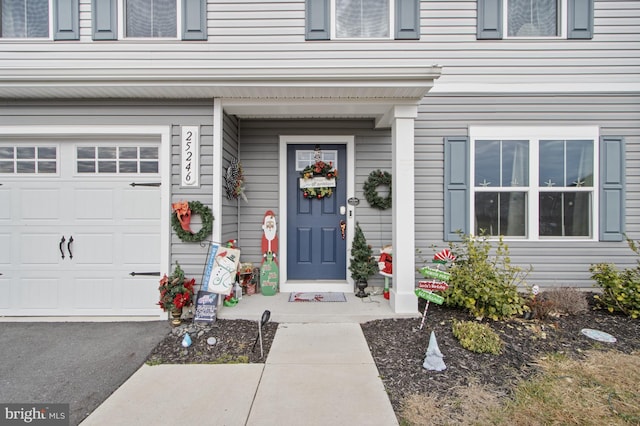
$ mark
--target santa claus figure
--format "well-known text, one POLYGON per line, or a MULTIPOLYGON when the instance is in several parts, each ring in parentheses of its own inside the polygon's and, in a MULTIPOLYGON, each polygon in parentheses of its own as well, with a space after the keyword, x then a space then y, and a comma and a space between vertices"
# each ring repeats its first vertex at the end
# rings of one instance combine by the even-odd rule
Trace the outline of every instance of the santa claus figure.
POLYGON ((391 276, 392 274, 392 245, 386 245, 380 249, 380 256, 378 260, 378 264, 379 270, 382 275, 386 275, 391 276))
POLYGON ((277 233, 276 220, 274 212, 270 210, 267 210, 264 217, 262 227, 263 231, 262 246, 262 252, 265 257, 267 253, 271 253, 275 256, 278 250, 278 240, 277 233))

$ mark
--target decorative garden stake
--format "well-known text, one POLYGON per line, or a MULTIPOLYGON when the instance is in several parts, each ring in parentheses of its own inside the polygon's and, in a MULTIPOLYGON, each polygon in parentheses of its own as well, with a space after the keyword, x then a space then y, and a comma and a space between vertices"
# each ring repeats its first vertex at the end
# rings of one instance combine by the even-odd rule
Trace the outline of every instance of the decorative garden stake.
MULTIPOLYGON (((422 329, 424 325, 430 301, 437 304, 441 304, 445 301, 443 297, 432 292, 435 291, 444 291, 449 287, 445 281, 450 280, 450 274, 440 270, 427 267, 423 267, 418 271, 426 278, 434 278, 429 281, 419 281, 418 286, 415 290, 415 294, 419 297, 426 300, 426 303, 421 322, 420 329, 422 329)), ((437 269, 449 262, 455 261, 456 257, 446 248, 440 252, 435 254, 432 260, 433 263, 437 264, 437 269)))
POLYGON ((423 366, 426 370, 442 371, 446 369, 446 366, 443 360, 443 355, 440 350, 437 343, 434 331, 432 331, 430 337, 429 344, 427 349, 423 366))

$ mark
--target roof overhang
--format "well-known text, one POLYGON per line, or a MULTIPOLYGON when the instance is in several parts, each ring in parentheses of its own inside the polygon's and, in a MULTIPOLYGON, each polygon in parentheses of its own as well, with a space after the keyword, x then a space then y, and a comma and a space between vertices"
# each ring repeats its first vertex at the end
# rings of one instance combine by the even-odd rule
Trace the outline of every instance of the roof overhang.
POLYGON ((13 68, 5 66, 0 68, 0 99, 202 99, 225 98, 225 111, 247 117, 280 116, 295 117, 346 116, 381 117, 393 105, 418 103, 433 86, 442 71, 439 66, 351 67, 329 66, 315 67, 151 68, 44 68, 13 68))

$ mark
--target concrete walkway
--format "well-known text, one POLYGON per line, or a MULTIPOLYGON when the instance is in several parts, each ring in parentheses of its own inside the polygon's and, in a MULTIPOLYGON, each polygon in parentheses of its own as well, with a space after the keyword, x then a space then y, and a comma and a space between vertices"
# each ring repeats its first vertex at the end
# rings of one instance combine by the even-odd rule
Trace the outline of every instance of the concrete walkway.
POLYGON ((223 365, 177 365, 143 366, 83 422, 82 426, 122 424, 155 425, 199 424, 232 426, 237 425, 306 425, 353 425, 392 426, 398 423, 359 325, 359 323, 280 323, 265 364, 223 365))

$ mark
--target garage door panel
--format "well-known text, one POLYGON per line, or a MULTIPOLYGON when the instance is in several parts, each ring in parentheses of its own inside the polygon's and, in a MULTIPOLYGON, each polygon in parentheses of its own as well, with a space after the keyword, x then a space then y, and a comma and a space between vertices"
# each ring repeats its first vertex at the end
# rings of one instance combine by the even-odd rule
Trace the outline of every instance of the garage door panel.
POLYGON ((8 189, 0 189, 0 220, 8 220, 12 219, 12 215, 11 208, 14 205, 12 201, 12 191, 8 189))
POLYGON ((158 277, 150 277, 136 276, 138 277, 127 278, 123 280, 123 287, 127 290, 123 293, 126 297, 122 298, 122 305, 124 309, 139 309, 141 305, 140 301, 152 307, 153 313, 158 314, 160 313, 160 309, 157 304, 159 299, 158 289, 158 277))
POLYGON ((127 234, 123 236, 123 256, 122 263, 128 265, 158 265, 157 259, 160 257, 160 236, 157 234, 127 234))
POLYGON ((107 278, 100 279, 87 277, 88 278, 79 278, 75 280, 74 291, 74 309, 109 309, 113 308, 113 298, 114 280, 107 278))
POLYGON ((12 252, 13 254, 12 246, 13 248, 12 241, 12 234, 0 234, 0 265, 7 266, 11 265, 13 263, 12 252))
POLYGON ((81 233, 73 235, 74 240, 71 247, 73 255, 73 260, 76 265, 100 265, 113 264, 114 260, 114 235, 111 233, 81 233))
POLYGON ((122 201, 120 204, 122 218, 126 220, 160 220, 160 214, 159 189, 155 188, 137 188, 123 191, 122 196, 122 201))
POLYGON ((114 214, 113 191, 106 189, 94 190, 96 189, 79 189, 74 192, 74 211, 73 215, 74 219, 86 221, 89 220, 110 220, 114 219, 114 214))
MULTIPOLYGON (((62 259, 62 255, 60 249, 60 243, 63 235, 57 233, 43 232, 23 232, 20 236, 17 245, 19 248, 20 258, 20 262, 25 265, 58 265, 62 259)), ((66 239, 62 246, 65 253, 66 239)))
POLYGON ((0 278, 0 291, 3 296, 4 297, 0 297, 0 309, 9 309, 12 298, 12 284, 11 279, 7 278, 0 278))
POLYGON ((21 199, 19 216, 23 221, 44 220, 59 221, 61 210, 60 206, 62 198, 61 190, 57 189, 21 189, 21 199))
MULTIPOLYGON (((25 278, 19 281, 19 291, 21 295, 20 299, 22 303, 21 309, 56 309, 60 308, 59 291, 60 280, 53 278, 43 277, 41 278, 25 278)), ((70 293, 69 297, 73 297, 70 293)))

